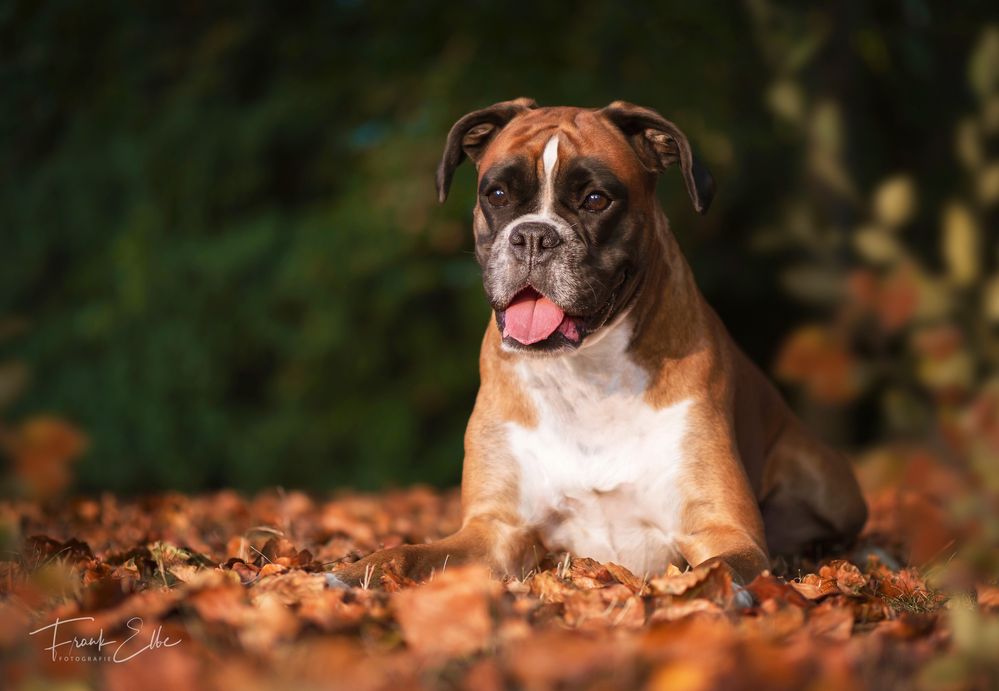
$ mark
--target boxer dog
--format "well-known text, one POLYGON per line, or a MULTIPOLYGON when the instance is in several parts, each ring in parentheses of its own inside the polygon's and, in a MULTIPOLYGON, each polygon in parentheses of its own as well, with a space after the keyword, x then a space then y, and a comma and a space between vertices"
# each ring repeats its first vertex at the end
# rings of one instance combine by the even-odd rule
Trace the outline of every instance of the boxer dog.
POLYGON ((478 560, 499 573, 521 574, 547 552, 565 552, 625 566, 637 575, 662 573, 671 563, 682 568, 721 560, 739 581, 747 582, 769 566, 769 554, 797 554, 815 545, 850 542, 866 521, 866 506, 848 461, 809 434, 784 403, 776 389, 736 345, 700 292, 654 193, 659 174, 676 165, 695 209, 704 214, 712 199, 715 184, 680 129, 655 111, 619 101, 601 109, 541 106, 519 98, 467 114, 451 128, 437 173, 438 200, 445 202, 455 169, 467 156, 478 168, 478 197, 473 213, 476 253, 493 316, 483 339, 480 358, 481 385, 466 433, 461 497, 464 523, 458 532, 437 542, 382 550, 334 573, 351 584, 378 575, 389 560, 412 578, 425 577, 448 564, 478 560))

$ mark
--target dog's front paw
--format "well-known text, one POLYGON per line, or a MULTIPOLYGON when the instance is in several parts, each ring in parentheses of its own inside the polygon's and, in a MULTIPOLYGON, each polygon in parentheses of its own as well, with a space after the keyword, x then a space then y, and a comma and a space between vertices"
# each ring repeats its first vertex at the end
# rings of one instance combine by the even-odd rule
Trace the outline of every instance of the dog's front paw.
POLYGON ((381 553, 376 553, 356 562, 339 568, 327 574, 327 584, 331 587, 358 587, 365 589, 376 587, 380 584, 383 572, 382 561, 380 557, 381 553))
POLYGON ((342 566, 329 573, 326 580, 331 587, 359 587, 363 589, 368 589, 380 586, 382 582, 382 577, 388 573, 404 578, 409 577, 412 570, 412 558, 413 546, 404 545, 382 550, 369 555, 356 562, 342 566), (337 585, 330 580, 332 578, 343 586, 337 585))

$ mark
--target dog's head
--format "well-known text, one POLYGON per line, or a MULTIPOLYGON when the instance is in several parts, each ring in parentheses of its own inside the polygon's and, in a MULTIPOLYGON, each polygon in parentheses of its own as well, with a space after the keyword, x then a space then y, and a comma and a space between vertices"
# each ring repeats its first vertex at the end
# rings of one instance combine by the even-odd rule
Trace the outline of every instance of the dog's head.
POLYGON ((478 194, 474 214, 476 257, 482 267, 485 290, 508 349, 549 353, 575 349, 625 308, 655 247, 655 183, 659 173, 677 163, 696 211, 705 213, 715 188, 711 176, 694 158, 685 134, 654 111, 618 101, 603 109, 539 108, 527 98, 497 104, 465 115, 451 129, 436 177, 440 202, 446 199, 455 168, 468 156, 478 168, 478 194))

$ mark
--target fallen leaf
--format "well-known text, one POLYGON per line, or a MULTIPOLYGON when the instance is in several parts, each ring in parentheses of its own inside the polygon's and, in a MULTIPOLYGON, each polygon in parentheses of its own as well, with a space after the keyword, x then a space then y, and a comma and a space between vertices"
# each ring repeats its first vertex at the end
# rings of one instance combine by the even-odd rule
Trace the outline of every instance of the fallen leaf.
POLYGON ((731 575, 726 566, 719 562, 697 567, 686 572, 675 576, 666 575, 651 579, 648 584, 649 590, 653 595, 672 596, 684 596, 690 598, 702 597, 723 606, 727 606, 731 601, 733 594, 731 575))
POLYGON ((818 576, 826 581, 833 582, 839 591, 847 595, 859 595, 867 583, 867 579, 857 566, 843 560, 836 560, 821 567, 818 576))
POLYGON ((845 641, 849 639, 852 633, 854 620, 852 612, 848 609, 834 605, 829 600, 819 605, 808 613, 806 628, 812 636, 834 641, 845 641))
POLYGON ((758 602, 762 603, 771 599, 777 599, 799 607, 805 607, 809 605, 808 599, 800 593, 790 584, 769 574, 765 573, 758 576, 750 583, 746 587, 758 602))
POLYGON ((976 595, 978 604, 986 610, 994 610, 999 609, 999 586, 980 584, 976 588, 976 595))
POLYGON ((451 567, 427 583, 393 593, 391 597, 391 606, 408 646, 419 653, 432 656, 459 656, 473 653, 486 647, 494 630, 494 624, 490 611, 492 601, 499 596, 501 589, 498 582, 491 578, 487 568, 476 566, 451 567))

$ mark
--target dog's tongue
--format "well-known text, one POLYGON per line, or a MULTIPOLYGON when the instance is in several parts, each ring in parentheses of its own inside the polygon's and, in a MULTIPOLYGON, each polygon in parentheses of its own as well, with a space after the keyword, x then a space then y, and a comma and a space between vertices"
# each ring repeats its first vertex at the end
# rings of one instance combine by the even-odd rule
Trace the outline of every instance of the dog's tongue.
POLYGON ((549 299, 530 289, 526 289, 516 296, 505 312, 504 337, 509 336, 525 345, 529 345, 544 340, 557 330, 565 317, 563 310, 549 299))

